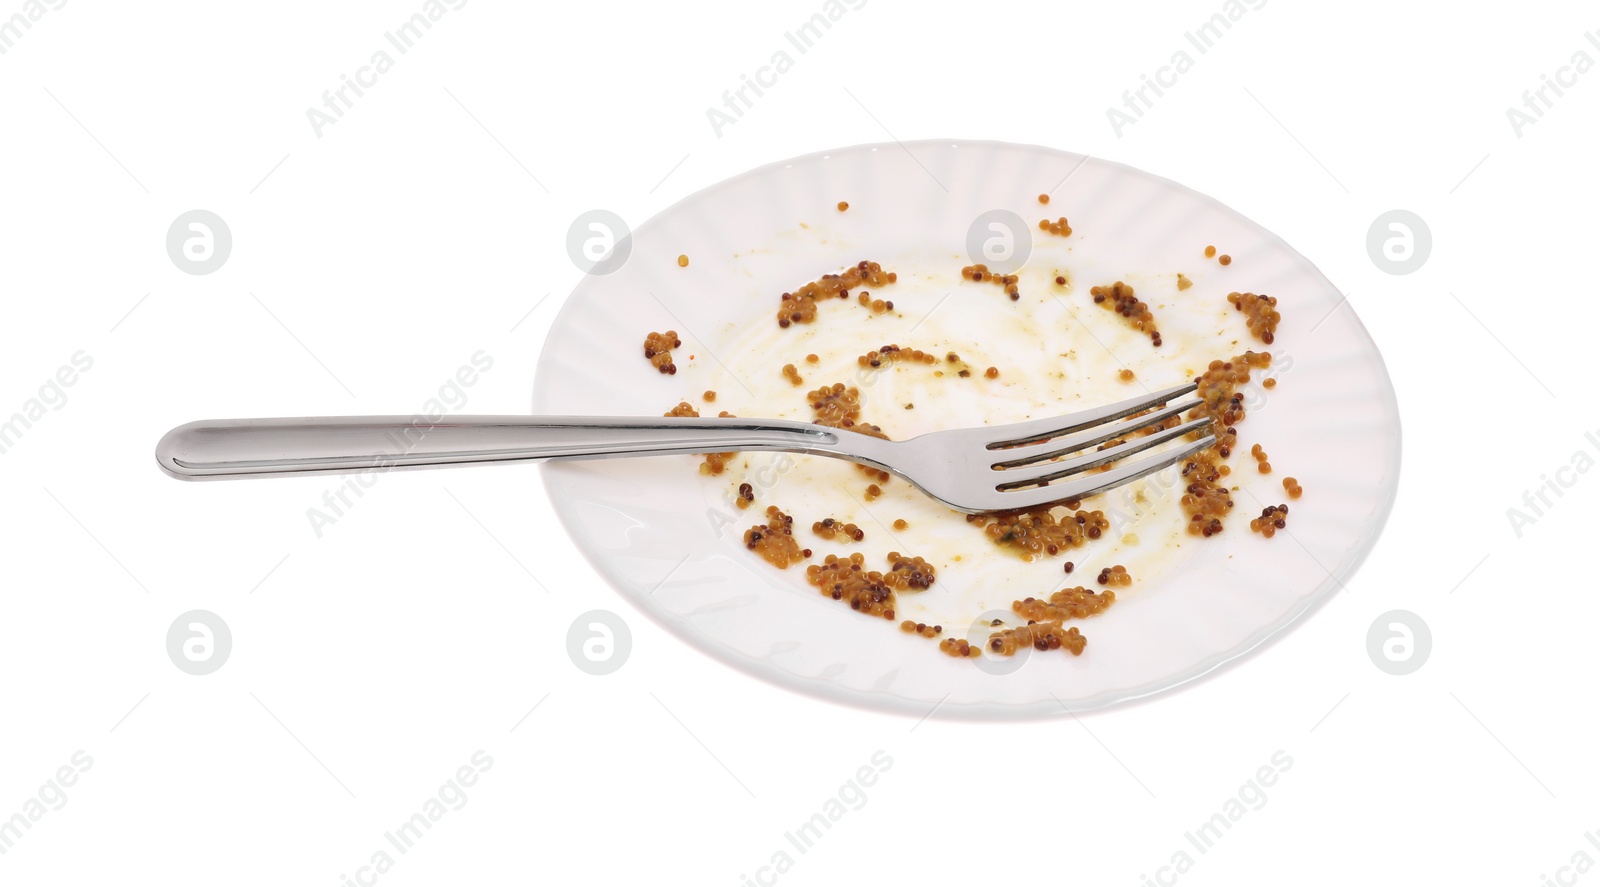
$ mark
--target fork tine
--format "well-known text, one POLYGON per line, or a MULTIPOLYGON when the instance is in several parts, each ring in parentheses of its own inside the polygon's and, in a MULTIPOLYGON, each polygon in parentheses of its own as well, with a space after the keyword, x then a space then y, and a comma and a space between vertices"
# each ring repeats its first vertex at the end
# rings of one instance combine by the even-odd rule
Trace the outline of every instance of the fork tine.
POLYGON ((1008 469, 1063 456, 1086 449, 1128 433, 1153 425, 1185 412, 1201 404, 1201 400, 1193 399, 1141 416, 1127 422, 1102 425, 1080 433, 1024 447, 1009 448, 998 452, 1010 458, 994 463, 993 468, 1008 469))
POLYGON ((1197 383, 1191 382, 1142 396, 1065 415, 996 427, 995 430, 1008 436, 986 444, 990 450, 1036 443, 1069 434, 1167 403, 1182 395, 1197 390, 1197 383))
POLYGON ((1210 424, 1210 417, 1205 417, 1120 444, 1101 451, 1089 453, 1074 459, 1033 464, 1025 467, 1001 470, 995 476, 998 490, 1005 491, 1051 481, 1088 470, 1126 457, 1204 428, 1210 424))
POLYGON ((1208 434, 1200 440, 1176 449, 1167 451, 1119 466, 1107 472, 1080 477, 1073 480, 1004 493, 1007 509, 1030 509, 1070 500, 1082 499, 1139 479, 1163 470, 1214 444, 1216 439, 1208 434))

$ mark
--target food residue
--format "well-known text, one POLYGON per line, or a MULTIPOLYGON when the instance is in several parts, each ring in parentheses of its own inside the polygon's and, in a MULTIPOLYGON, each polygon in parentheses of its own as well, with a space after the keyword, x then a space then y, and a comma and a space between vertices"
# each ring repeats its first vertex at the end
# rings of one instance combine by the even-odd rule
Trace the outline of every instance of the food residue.
POLYGON ((1273 344, 1275 337, 1275 332, 1281 319, 1281 314, 1276 308, 1278 302, 1277 298, 1262 294, 1233 292, 1228 295, 1228 301, 1239 311, 1246 315, 1248 329, 1255 338, 1266 344, 1273 344))
POLYGON ((675 331, 669 330, 663 333, 649 332, 643 343, 644 357, 662 374, 675 374, 677 369, 672 360, 672 349, 683 345, 675 331))
MULTIPOLYGON (((737 456, 736 452, 702 454, 704 458, 699 467, 699 472, 703 475, 719 475, 723 473, 727 463, 737 456)), ((696 417, 700 415, 697 409, 684 400, 671 410, 664 413, 665 417, 696 417)), ((723 411, 720 417, 731 417, 730 413, 723 411)))
POLYGON ((1056 591, 1046 600, 1029 597, 1021 601, 1014 601, 1011 608, 1017 615, 1031 622, 1063 622, 1070 619, 1084 619, 1101 613, 1116 601, 1115 591, 1108 590, 1098 592, 1078 586, 1056 591))
POLYGON ((744 535, 745 546, 779 569, 785 569, 810 557, 811 549, 803 549, 793 537, 792 528, 792 517, 783 513, 777 506, 769 506, 766 510, 768 521, 765 525, 757 524, 746 531, 744 535))
POLYGON ((842 541, 862 541, 865 535, 863 530, 853 523, 840 522, 830 516, 820 521, 813 523, 812 532, 825 539, 831 540, 842 537, 842 541))
POLYGON ((817 306, 820 301, 831 298, 848 299, 852 288, 856 288, 864 284, 879 288, 897 281, 897 273, 884 271, 878 263, 864 260, 838 274, 826 274, 814 281, 805 284, 793 292, 783 292, 777 318, 778 326, 786 328, 795 323, 815 323, 817 306))
POLYGON ((1285 528, 1288 511, 1287 505, 1277 505, 1264 508, 1259 518, 1252 519, 1250 523, 1251 530, 1260 534, 1266 538, 1272 538, 1277 530, 1285 528))
POLYGON ((1096 286, 1091 288, 1090 293, 1094 303, 1121 316, 1137 331, 1149 333, 1153 346, 1160 347, 1162 343, 1161 333, 1156 328, 1154 316, 1149 306, 1137 297, 1133 288, 1120 280, 1109 286, 1096 286))
POLYGON ((984 264, 980 263, 963 267, 961 271, 963 278, 981 282, 988 282, 1002 287, 1012 301, 1020 300, 1018 285, 1019 276, 1012 274, 997 274, 992 271, 984 264))
MULTIPOLYGON (((1221 533, 1235 504, 1228 461, 1239 440, 1237 426, 1246 416, 1242 387, 1273 362, 1271 354, 1248 351, 1231 359, 1211 361, 1195 378, 1199 407, 1097 444, 1101 451, 1189 420, 1209 417, 1213 443, 1177 466, 1183 489, 1179 502, 1188 534, 1205 538, 1221 533)), ((1010 611, 1026 624, 994 618, 983 641, 946 636, 941 625, 907 619, 899 622, 903 632, 938 641, 941 652, 963 658, 1059 649, 1080 656, 1088 643, 1078 627, 1063 623, 1100 616, 1118 600, 1116 590, 1131 586, 1134 579, 1123 564, 1099 568, 1094 590, 1080 586, 1060 588, 1047 597, 1013 600, 1010 611)), ((894 377, 920 385, 939 378, 1000 377, 999 367, 969 364, 952 350, 941 360, 936 351, 890 343, 856 356, 856 387, 842 382, 822 385, 804 394, 814 424, 888 440, 883 428, 862 419, 863 389, 875 384, 874 371, 926 367, 926 373, 894 377)), ((964 516, 995 547, 1030 562, 1086 548, 1112 531, 1106 513, 1073 500, 1047 507, 964 516)), ((935 567, 923 558, 888 552, 886 570, 868 570, 868 553, 830 554, 804 568, 808 585, 863 614, 895 621, 899 594, 921 592, 935 586, 935 567)), ((780 328, 815 323, 819 304, 830 299, 852 300, 870 312, 863 323, 894 312, 894 302, 872 292, 897 282, 897 274, 865 259, 836 273, 827 273, 781 296, 776 318, 780 328)), ((811 560, 814 553, 794 537, 793 518, 774 503, 765 508, 765 522, 750 526, 742 536, 747 549, 780 570, 811 560)), ((1120 279, 1089 290, 1094 303, 1115 314, 1159 348, 1163 341, 1151 307, 1120 279)), ((1281 316, 1275 296, 1235 291, 1227 299, 1245 318, 1251 336, 1272 345, 1281 316)), ((649 332, 644 341, 644 356, 660 374, 675 375, 672 351, 683 344, 676 331, 649 332)), ((868 535, 858 524, 827 515, 810 526, 815 537, 840 545, 865 543, 868 535)), ((960 269, 963 280, 992 284, 1019 302, 1021 277, 974 264, 960 269)), ((777 356, 783 378, 796 388, 807 385, 796 363, 818 368, 834 359, 807 353, 777 356)), ((1287 505, 1265 507, 1249 529, 1267 538, 1286 527, 1287 505)), ((874 466, 854 465, 870 480, 860 498, 867 503, 881 499, 891 474, 874 466)), ((740 453, 699 453, 701 475, 722 475, 740 453)), ((744 511, 756 502, 756 486, 740 477, 731 504, 744 511)), ((1064 238, 1074 233, 1066 217, 1039 220, 1039 230, 1064 238)), ((1067 288, 1073 268, 1030 273, 1067 288)), ((1266 451, 1259 442, 1250 449, 1260 475, 1272 472, 1266 451)), ((1288 499, 1299 499, 1303 491, 1295 477, 1285 477, 1281 483, 1288 499)), ((700 413, 686 400, 663 415, 694 418, 700 413)), ((1204 256, 1230 266, 1232 257, 1207 244, 1204 256)), ((1185 273, 1175 273, 1177 291, 1188 291, 1195 284, 1185 273)), ((758 471, 745 476, 759 480, 764 499, 774 486, 758 471)), ((1124 384, 1137 380, 1134 369, 1125 366, 1115 375, 1124 384)), ((1122 532, 1121 543, 1135 546, 1138 536, 1122 532)), ((892 520, 893 531, 908 530, 908 520, 892 520)), ((971 344, 924 342, 930 349, 971 344)), ((701 396, 708 405, 719 397, 709 388, 701 396)), ((1076 563, 1066 559, 1061 571, 1072 575, 1076 563)), ((678 267, 688 267, 688 255, 678 255, 678 267)), ((1275 388, 1276 378, 1266 377, 1262 387, 1275 388)), ((1049 194, 1038 194, 1039 205, 1050 204, 1049 194)), ((723 481, 719 495, 729 497, 729 486, 723 481)), ((1076 360, 1076 353, 1063 349, 1062 357, 1076 360)), ((845 213, 850 204, 839 200, 837 210, 845 213)))
POLYGON ((1053 222, 1047 219, 1041 219, 1039 223, 1039 228, 1044 231, 1051 234, 1064 237, 1070 236, 1073 232, 1068 221, 1065 217, 1060 217, 1057 221, 1053 222))
POLYGON ((1123 565, 1119 564, 1101 570, 1097 578, 1097 582, 1102 585, 1122 587, 1131 585, 1132 579, 1123 565))

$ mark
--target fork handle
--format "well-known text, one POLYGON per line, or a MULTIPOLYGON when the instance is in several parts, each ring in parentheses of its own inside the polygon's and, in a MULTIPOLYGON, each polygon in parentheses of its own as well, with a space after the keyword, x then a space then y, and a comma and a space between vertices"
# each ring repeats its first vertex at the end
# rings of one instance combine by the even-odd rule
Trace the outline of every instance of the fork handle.
POLYGON ((457 464, 604 458, 668 454, 761 450, 838 454, 839 435, 827 427, 785 420, 694 417, 631 418, 599 417, 461 416, 432 421, 420 416, 377 416, 373 417, 280 418, 199 421, 173 428, 156 447, 157 462, 166 473, 183 480, 355 472, 373 469, 437 467, 457 464))

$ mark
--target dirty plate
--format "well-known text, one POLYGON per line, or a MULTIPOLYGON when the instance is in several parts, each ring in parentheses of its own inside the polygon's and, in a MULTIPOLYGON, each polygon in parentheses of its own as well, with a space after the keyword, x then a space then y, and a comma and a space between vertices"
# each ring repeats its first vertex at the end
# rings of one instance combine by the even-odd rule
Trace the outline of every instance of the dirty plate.
POLYGON ((1112 531, 1084 548, 1028 564, 992 545, 979 530, 896 479, 869 502, 866 477, 846 462, 781 454, 741 454, 721 476, 703 476, 690 456, 545 465, 550 498, 579 549, 631 603, 687 642, 751 675, 815 696, 908 715, 989 719, 1059 717, 1151 696, 1208 674, 1258 648, 1335 593, 1375 544, 1395 497, 1400 461, 1400 426, 1395 397, 1380 355, 1348 303, 1312 264, 1274 235, 1215 201, 1169 181, 1116 164, 1039 147, 947 141, 855 147, 763 167, 696 193, 637 228, 621 261, 599 265, 566 300, 539 358, 533 410, 542 414, 660 415, 685 400, 705 413, 811 419, 805 392, 838 381, 862 391, 862 416, 896 439, 943 428, 1009 422, 1063 413, 1186 381, 1213 359, 1268 349, 1274 365, 1244 389, 1248 416, 1239 426, 1241 447, 1261 443, 1275 470, 1262 476, 1244 451, 1231 458, 1237 505, 1223 534, 1205 540, 1185 534, 1175 470, 1083 503, 1109 515, 1112 531), (952 659, 935 642, 898 630, 900 617, 942 625, 945 635, 985 640, 990 618, 1010 616, 1011 601, 1082 583, 1111 564, 1123 564, 1136 580, 1104 614, 1077 623, 1089 642, 1082 656, 1030 650, 1013 658, 952 659), (794 516, 796 537, 816 555, 863 553, 870 569, 886 569, 890 550, 923 557, 937 568, 938 582, 920 594, 902 594, 895 622, 861 616, 806 584, 803 565, 780 572, 745 549, 741 536, 770 504, 794 516), (781 293, 864 260, 877 261, 899 278, 869 296, 894 302, 880 315, 850 299, 821 304, 817 322, 780 330, 774 320, 781 293), (1121 279, 1152 307, 1164 340, 1160 348, 1091 302, 1089 288, 1121 279), (1225 297, 1234 291, 1272 294, 1284 316, 1272 346, 1255 341, 1225 297), (967 377, 924 364, 868 369, 856 357, 887 344, 960 355, 967 377), (657 373, 641 355, 646 333, 671 329, 682 339, 673 376, 657 373), (959 273, 975 261, 1018 270, 1019 299, 959 273), (1248 520, 1265 506, 1290 503, 1289 529, 1270 540, 1248 531, 1248 520), (866 538, 848 544, 819 538, 810 527, 825 516, 856 523, 866 538), (748 511, 732 504, 738 485, 749 482, 758 498, 748 511), (1039 229, 1039 221, 1069 219, 1070 237, 1039 229), (1288 502, 1283 477, 1296 476, 1306 494, 1288 502), (1208 244, 1232 259, 1226 266, 1203 255, 1208 244), (804 383, 796 387, 781 370, 792 362, 804 383))

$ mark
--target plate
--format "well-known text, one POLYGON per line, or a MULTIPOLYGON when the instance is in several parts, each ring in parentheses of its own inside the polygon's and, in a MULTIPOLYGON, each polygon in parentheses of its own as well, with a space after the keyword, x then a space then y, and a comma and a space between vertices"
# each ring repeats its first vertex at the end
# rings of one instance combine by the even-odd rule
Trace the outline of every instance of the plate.
POLYGON ((1377 348, 1338 289, 1284 241, 1218 202, 1170 181, 1119 164, 1041 147, 981 142, 932 141, 852 147, 765 166, 693 194, 637 228, 612 260, 596 266, 564 303, 539 357, 533 412, 658 416, 685 400, 706 413, 811 419, 805 392, 838 381, 862 391, 862 416, 893 437, 1060 414, 1185 381, 1215 360, 1258 349, 1274 354, 1273 366, 1247 387, 1239 447, 1262 444, 1274 470, 1260 475, 1245 451, 1232 456, 1236 506, 1225 533, 1204 539, 1186 534, 1176 470, 1083 502, 1108 514, 1113 527, 1101 540, 1058 557, 1026 562, 992 545, 980 530, 897 479, 869 500, 864 474, 847 462, 784 454, 741 454, 721 476, 703 475, 692 457, 550 463, 542 467, 551 501, 574 541, 602 576, 640 610, 694 647, 753 676, 823 699, 918 717, 1001 719, 1063 717, 1167 692, 1239 660, 1335 595, 1375 544, 1394 501, 1400 466, 1400 423, 1394 392, 1377 348), (806 584, 803 565, 781 572, 745 549, 742 535, 770 504, 793 516, 796 536, 816 554, 861 552, 877 570, 890 550, 926 558, 938 572, 933 588, 901 598, 895 623, 859 615, 806 584), (935 642, 896 628, 907 617, 980 642, 1015 600, 1092 580, 1111 564, 1124 564, 1135 580, 1106 612, 1078 623, 1089 641, 1081 657, 1053 651, 966 660, 941 655, 935 642), (879 262, 899 278, 869 296, 894 303, 881 314, 851 298, 822 303, 816 323, 778 328, 780 294, 864 260, 879 262), (1164 340, 1161 348, 1091 301, 1090 288, 1125 281, 1151 306, 1164 340), (1271 346, 1254 341, 1226 296, 1233 291, 1272 294, 1283 317, 1271 346), (940 364, 863 368, 856 358, 887 343, 938 353, 940 364), (671 329, 681 338, 673 375, 659 374, 641 355, 645 334, 671 329), (1018 298, 960 274, 973 261, 1018 269, 1018 298), (1290 504, 1289 526, 1270 540, 1248 530, 1250 516, 1279 503, 1290 504), (819 538, 810 527, 825 516, 858 524, 866 538, 850 545, 819 538), (749 511, 732 502, 741 482, 757 491, 749 511), (1305 496, 1289 503, 1280 481, 1296 476, 1305 496), (1038 227, 1064 216, 1073 232, 1065 236, 1038 227), (973 373, 944 372, 950 351, 973 373), (794 364, 804 385, 784 377, 783 364, 794 364))

